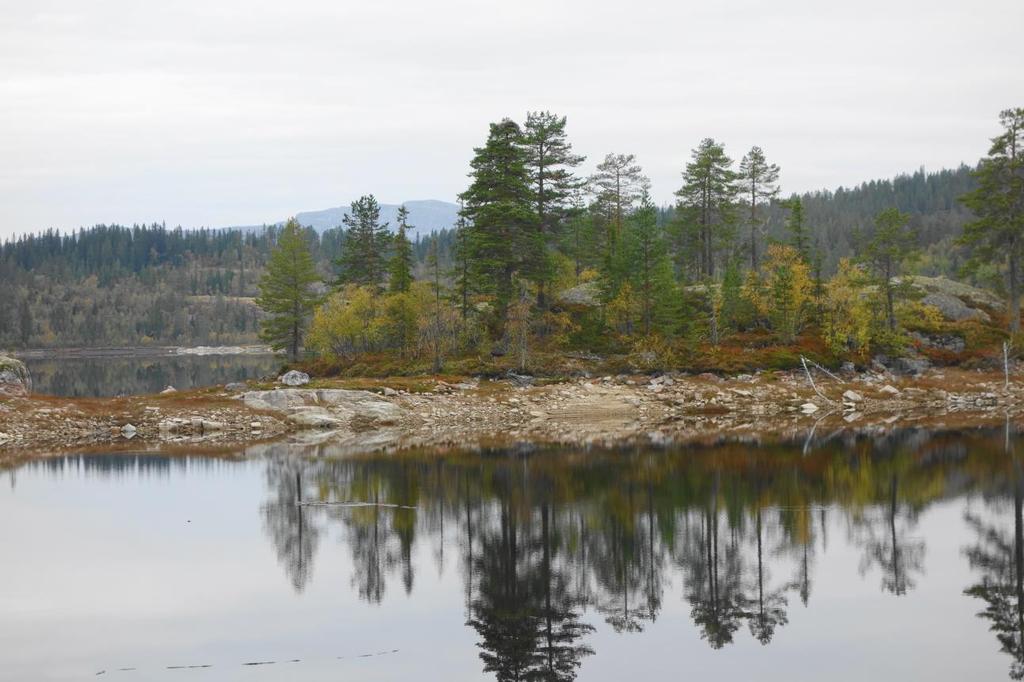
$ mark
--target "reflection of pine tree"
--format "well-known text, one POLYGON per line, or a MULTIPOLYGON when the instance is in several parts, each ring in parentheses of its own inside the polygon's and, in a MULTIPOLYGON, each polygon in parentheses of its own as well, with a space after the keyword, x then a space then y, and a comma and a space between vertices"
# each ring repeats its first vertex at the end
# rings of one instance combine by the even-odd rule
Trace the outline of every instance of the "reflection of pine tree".
POLYGON ((549 505, 542 504, 540 537, 531 536, 530 528, 521 529, 506 499, 501 502, 500 527, 497 531, 484 532, 480 542, 481 552, 473 571, 479 580, 468 624, 474 627, 480 636, 481 657, 486 672, 493 672, 498 680, 524 680, 550 682, 569 682, 575 679, 583 657, 593 654, 592 648, 578 641, 594 628, 580 621, 580 616, 575 610, 567 576, 557 568, 559 540, 549 505), (535 546, 540 552, 530 551, 535 546))
POLYGON ((301 463, 286 459, 269 463, 267 470, 267 479, 272 497, 262 508, 265 531, 272 541, 278 556, 296 592, 302 592, 309 581, 315 553, 319 542, 320 529, 307 518, 309 512, 299 504, 302 500, 301 463))
POLYGON ((899 513, 898 498, 898 477, 892 476, 890 483, 890 500, 883 524, 865 524, 868 534, 864 542, 864 554, 861 561, 860 572, 865 573, 871 565, 877 564, 882 570, 882 589, 898 596, 904 595, 916 585, 914 575, 923 571, 925 545, 923 540, 907 539, 905 531, 898 524, 899 513), (876 535, 874 525, 884 525, 884 533, 876 535))
POLYGON ((784 593, 792 586, 787 585, 773 590, 766 586, 768 577, 764 559, 762 511, 759 507, 755 513, 755 528, 757 555, 756 582, 756 599, 748 616, 751 634, 763 645, 770 643, 776 628, 787 624, 789 619, 786 612, 787 600, 784 593))
MULTIPOLYGON (((794 510, 784 510, 779 512, 782 528, 786 535, 786 545, 787 553, 796 559, 796 571, 792 578, 790 587, 798 593, 802 605, 808 606, 812 588, 812 572, 816 541, 814 530, 815 521, 810 507, 802 506, 794 510)), ((826 533, 826 511, 823 506, 819 511, 818 523, 822 544, 822 551, 825 551, 826 533)))
POLYGON ((690 537, 684 539, 684 554, 681 559, 687 571, 686 584, 686 597, 691 605, 691 616, 703 636, 713 648, 718 649, 731 642, 745 615, 744 606, 746 601, 741 589, 741 565, 739 549, 735 540, 730 540, 723 550, 720 546, 719 515, 717 504, 718 484, 717 475, 709 506, 703 511, 700 524, 696 529, 688 528, 690 537))
POLYGON ((982 581, 965 589, 965 594, 983 600, 987 607, 977 615, 991 622, 991 627, 1002 647, 1003 651, 1011 656, 1010 677, 1016 680, 1024 679, 1024 505, 1023 482, 1018 473, 1014 486, 1014 528, 1012 540, 1000 527, 985 524, 977 515, 967 513, 966 522, 978 536, 978 544, 964 549, 971 567, 981 573, 982 581))
MULTIPOLYGON (((374 485, 367 501, 373 502, 371 506, 342 509, 340 513, 349 529, 348 543, 354 559, 353 584, 357 587, 360 597, 371 603, 379 604, 382 600, 386 589, 387 574, 401 562, 401 548, 396 549, 392 540, 394 536, 388 522, 392 514, 411 513, 411 510, 387 510, 378 505, 381 501, 378 488, 374 485)), ((411 572, 408 580, 411 588, 411 572)))
POLYGON ((501 502, 499 533, 485 533, 481 540, 481 555, 477 562, 476 572, 479 576, 478 593, 472 604, 469 624, 476 629, 481 638, 479 644, 485 672, 493 672, 499 682, 510 680, 526 680, 537 656, 535 635, 538 625, 535 604, 532 604, 527 573, 516 522, 505 501, 501 502))
POLYGON ((538 648, 539 664, 530 674, 528 679, 549 682, 574 680, 583 657, 594 653, 591 647, 577 642, 582 636, 594 631, 593 626, 580 622, 578 613, 571 608, 573 604, 568 588, 568 578, 560 571, 554 571, 552 565, 556 558, 557 551, 561 544, 552 534, 549 505, 544 504, 541 511, 542 522, 541 545, 542 554, 540 590, 544 600, 540 608, 540 644, 538 648))
POLYGON ((591 536, 593 550, 591 557, 596 578, 604 595, 597 607, 616 632, 639 632, 644 629, 646 621, 655 619, 660 608, 660 556, 653 552, 653 513, 649 505, 646 524, 633 504, 633 487, 631 482, 627 488, 626 514, 610 514, 602 531, 591 536))

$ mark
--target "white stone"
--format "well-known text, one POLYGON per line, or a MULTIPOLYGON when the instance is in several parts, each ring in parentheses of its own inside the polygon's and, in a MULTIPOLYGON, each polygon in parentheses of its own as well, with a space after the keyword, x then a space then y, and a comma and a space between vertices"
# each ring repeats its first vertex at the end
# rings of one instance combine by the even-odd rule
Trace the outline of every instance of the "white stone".
POLYGON ((863 396, 856 392, 852 390, 847 390, 843 395, 844 400, 853 403, 859 402, 863 400, 863 396))
POLYGON ((814 403, 810 402, 806 402, 800 406, 801 411, 807 414, 811 414, 819 410, 819 406, 814 403))
POLYGON ((308 374, 296 370, 292 370, 282 375, 278 378, 278 381, 283 384, 294 387, 309 384, 310 378, 308 374))
POLYGON ((883 393, 891 395, 899 395, 901 391, 891 385, 887 384, 878 390, 883 393))

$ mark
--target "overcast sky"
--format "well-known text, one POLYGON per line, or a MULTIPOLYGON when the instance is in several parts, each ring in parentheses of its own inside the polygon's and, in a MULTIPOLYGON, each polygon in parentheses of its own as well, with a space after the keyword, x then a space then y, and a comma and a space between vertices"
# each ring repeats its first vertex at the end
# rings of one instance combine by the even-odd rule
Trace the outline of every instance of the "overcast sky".
POLYGON ((784 192, 829 188, 925 167, 932 170, 974 162, 985 152, 1001 109, 1024 105, 1024 4, 1021 0, 804 2, 540 0, 493 3, 481 0, 355 1, 177 0, 163 3, 135 0, 0 0, 0 236, 53 227, 159 221, 187 226, 248 224, 276 220, 298 211, 331 207, 370 192, 385 202, 430 198, 452 200, 464 187, 472 147, 483 142, 489 121, 544 108, 567 116, 575 148, 588 156, 587 171, 607 152, 634 153, 652 178, 656 200, 669 203, 690 150, 705 136, 715 137, 737 161, 754 143, 781 166, 784 192))

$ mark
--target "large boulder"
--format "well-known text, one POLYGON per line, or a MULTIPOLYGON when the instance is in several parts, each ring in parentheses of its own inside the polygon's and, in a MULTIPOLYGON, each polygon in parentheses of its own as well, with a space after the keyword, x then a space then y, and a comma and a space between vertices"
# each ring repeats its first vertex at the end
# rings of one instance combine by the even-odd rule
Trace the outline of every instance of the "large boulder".
POLYGON ((585 282, 574 287, 561 291, 557 296, 558 302, 564 305, 584 307, 589 308, 598 307, 601 302, 601 292, 599 284, 594 281, 589 282, 585 282))
POLYGON ((942 277, 930 277, 917 275, 908 277, 908 284, 915 289, 926 295, 935 293, 957 298, 967 306, 975 308, 982 308, 1000 312, 1005 309, 1005 303, 1000 297, 990 291, 942 277))
POLYGON ((876 355, 872 361, 873 366, 889 371, 895 374, 910 375, 917 375, 926 371, 930 368, 931 364, 927 358, 915 354, 892 358, 885 355, 876 355))
POLYGON ((32 389, 32 382, 30 373, 24 363, 11 357, 0 354, 0 395, 24 396, 30 393, 32 389))
POLYGON ((968 306, 963 300, 951 294, 937 291, 927 294, 920 303, 937 308, 945 320, 952 321, 977 320, 983 322, 989 322, 991 318, 987 313, 982 310, 968 306))
POLYGON ((396 423, 402 417, 402 408, 371 392, 339 389, 277 389, 275 390, 246 392, 241 397, 247 406, 253 409, 268 410, 284 413, 295 426, 314 428, 349 428, 353 430, 396 423))
POLYGON ((294 387, 304 385, 310 383, 310 376, 306 373, 295 370, 290 370, 278 378, 278 381, 283 384, 294 387))

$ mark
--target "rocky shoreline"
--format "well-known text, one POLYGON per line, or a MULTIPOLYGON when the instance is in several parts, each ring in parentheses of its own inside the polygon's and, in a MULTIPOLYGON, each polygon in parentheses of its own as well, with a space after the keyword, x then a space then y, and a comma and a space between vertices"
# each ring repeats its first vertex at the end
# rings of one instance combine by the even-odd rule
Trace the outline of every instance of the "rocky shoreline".
POLYGON ((400 380, 370 382, 367 390, 352 390, 339 381, 321 380, 295 387, 242 385, 115 399, 67 399, 41 396, 0 394, 0 458, 38 456, 77 448, 174 445, 228 446, 285 439, 310 446, 318 454, 341 454, 375 449, 527 440, 580 444, 613 442, 638 438, 664 442, 793 433, 815 429, 884 429, 912 423, 942 427, 974 425, 1015 418, 1024 412, 1024 383, 1005 386, 1002 374, 946 368, 903 377, 882 371, 838 375, 816 374, 813 386, 804 372, 768 372, 724 378, 708 374, 623 375, 545 383, 518 376, 496 381, 466 379, 458 381, 423 378, 413 390, 400 380))

